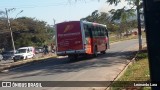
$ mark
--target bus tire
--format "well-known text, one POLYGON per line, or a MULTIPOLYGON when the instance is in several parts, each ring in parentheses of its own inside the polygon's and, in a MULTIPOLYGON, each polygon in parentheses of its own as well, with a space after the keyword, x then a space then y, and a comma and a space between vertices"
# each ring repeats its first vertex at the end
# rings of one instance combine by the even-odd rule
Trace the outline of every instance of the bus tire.
POLYGON ((106 50, 100 52, 103 54, 105 54, 107 49, 108 49, 107 43, 106 45, 106 50))
POLYGON ((96 57, 98 56, 97 47, 95 45, 94 52, 93 56, 96 57))
POLYGON ((107 52, 105 51, 101 51, 102 54, 105 54, 107 52))
POLYGON ((108 48, 108 44, 106 44, 106 51, 108 48))
POLYGON ((14 57, 13 60, 14 62, 18 62, 17 61, 14 57))

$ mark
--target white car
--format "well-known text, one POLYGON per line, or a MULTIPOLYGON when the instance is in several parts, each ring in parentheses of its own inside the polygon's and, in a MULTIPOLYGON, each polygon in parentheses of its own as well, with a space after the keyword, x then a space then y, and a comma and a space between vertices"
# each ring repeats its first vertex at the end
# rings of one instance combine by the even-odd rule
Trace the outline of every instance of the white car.
POLYGON ((35 55, 35 51, 34 47, 21 47, 23 48, 19 48, 16 53, 15 53, 13 57, 14 61, 25 59, 33 58, 35 55))

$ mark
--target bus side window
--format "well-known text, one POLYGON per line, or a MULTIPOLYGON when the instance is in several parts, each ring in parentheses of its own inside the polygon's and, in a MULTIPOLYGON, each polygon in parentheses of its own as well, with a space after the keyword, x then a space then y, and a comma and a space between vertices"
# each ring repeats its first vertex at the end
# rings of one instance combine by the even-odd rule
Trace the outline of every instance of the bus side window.
POLYGON ((101 36, 101 32, 100 27, 97 27, 98 32, 98 36, 101 36))
POLYGON ((92 30, 92 34, 94 38, 96 35, 96 31, 95 27, 91 27, 94 28, 92 30))
POLYGON ((95 26, 95 36, 98 36, 98 30, 95 26))
POLYGON ((96 27, 94 26, 93 25, 94 31, 94 35, 92 36, 96 37, 97 35, 96 27))
POLYGON ((106 28, 103 28, 104 32, 104 36, 107 36, 108 38, 108 33, 107 35, 108 32, 106 28))
POLYGON ((92 30, 95 29, 91 26, 88 27, 89 35, 92 39, 93 35, 92 30))
POLYGON ((101 36, 105 36, 105 29, 101 27, 101 36))
POLYGON ((90 36, 89 34, 89 30, 87 25, 84 24, 85 37, 86 37, 86 38, 90 36))
POLYGON ((101 27, 99 27, 100 31, 100 36, 104 36, 104 29, 101 27))

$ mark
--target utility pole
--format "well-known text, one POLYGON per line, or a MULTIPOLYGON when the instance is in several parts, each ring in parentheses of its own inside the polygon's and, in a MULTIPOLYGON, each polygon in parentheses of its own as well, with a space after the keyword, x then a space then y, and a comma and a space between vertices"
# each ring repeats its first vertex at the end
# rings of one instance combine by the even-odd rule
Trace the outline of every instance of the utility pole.
MULTIPOLYGON (((56 29, 55 24, 56 20, 53 18, 54 25, 53 26, 54 31, 56 29)), ((55 35, 53 35, 53 40, 55 37, 55 35)))
POLYGON ((154 83, 159 85, 156 87, 152 87, 151 86, 152 90, 160 90, 160 85, 159 87, 160 79, 160 69, 159 71, 160 65, 160 38, 159 40, 160 36, 160 0, 143 0, 144 4, 144 10, 145 26, 147 42, 148 53, 150 74, 151 83, 154 83))
POLYGON ((141 29, 141 25, 140 12, 140 3, 139 2, 141 1, 137 0, 136 4, 137 6, 137 15, 138 29, 138 34, 139 46, 139 50, 142 50, 142 36, 141 29))
POLYGON ((17 18, 17 16, 24 11, 22 10, 18 13, 17 14, 15 17, 16 20, 17 18))
POLYGON ((55 23, 56 21, 53 17, 54 27, 55 29, 55 23))
POLYGON ((15 46, 14 42, 13 33, 11 27, 11 26, 8 14, 8 9, 5 8, 6 11, 7 21, 10 32, 11 36, 12 44, 14 52, 15 54, 15 46))

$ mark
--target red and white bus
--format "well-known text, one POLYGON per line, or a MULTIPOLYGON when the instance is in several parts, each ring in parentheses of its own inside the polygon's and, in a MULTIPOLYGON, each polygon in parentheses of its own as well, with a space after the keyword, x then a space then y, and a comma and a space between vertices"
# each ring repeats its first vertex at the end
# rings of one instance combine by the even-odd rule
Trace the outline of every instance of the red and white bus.
POLYGON ((105 25, 91 22, 83 21, 70 21, 68 22, 64 22, 56 24, 56 45, 57 49, 56 52, 58 56, 61 56, 68 55, 68 56, 70 59, 73 58, 75 59, 78 55, 88 54, 92 55, 97 56, 97 53, 100 52, 104 54, 105 52, 109 47, 109 42, 108 31, 105 25))

